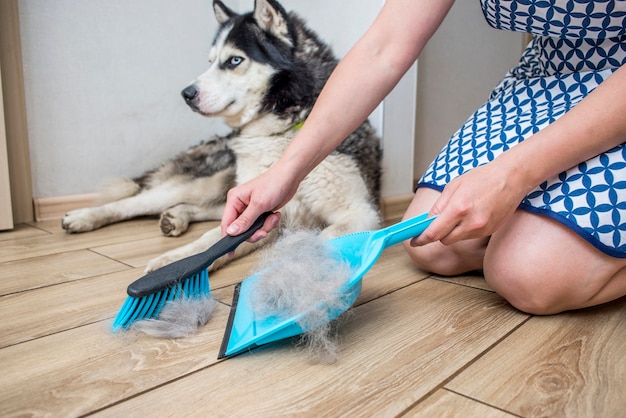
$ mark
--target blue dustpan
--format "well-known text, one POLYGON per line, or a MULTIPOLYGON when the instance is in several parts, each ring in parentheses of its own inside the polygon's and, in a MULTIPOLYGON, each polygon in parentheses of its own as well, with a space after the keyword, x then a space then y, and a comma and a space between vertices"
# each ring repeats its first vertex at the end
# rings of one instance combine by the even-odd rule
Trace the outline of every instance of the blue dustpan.
MULTIPOLYGON (((362 278, 378 259, 383 249, 419 235, 430 225, 434 217, 428 218, 426 213, 379 230, 360 232, 341 236, 327 241, 338 259, 349 264, 352 269, 351 276, 340 290, 343 309, 328 308, 328 321, 335 319, 354 304, 361 291, 362 278)), ((236 286, 230 313, 218 358, 222 358, 239 354, 265 344, 301 334, 309 330, 299 325, 306 311, 287 318, 280 318, 276 316, 262 316, 255 314, 250 302, 256 281, 260 278, 260 274, 254 274, 236 286)))

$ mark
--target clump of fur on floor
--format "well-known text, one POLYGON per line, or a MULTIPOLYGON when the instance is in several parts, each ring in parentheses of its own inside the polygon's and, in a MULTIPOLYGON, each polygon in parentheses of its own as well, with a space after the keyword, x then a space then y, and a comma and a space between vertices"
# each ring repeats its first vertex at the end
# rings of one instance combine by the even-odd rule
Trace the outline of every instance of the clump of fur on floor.
POLYGON ((251 295, 251 308, 262 317, 276 316, 286 318, 305 313, 297 322, 304 329, 309 329, 301 338, 301 343, 314 359, 325 362, 335 362, 338 357, 338 342, 336 328, 329 321, 328 311, 340 310, 344 311, 349 308, 341 298, 340 290, 351 274, 350 266, 333 255, 333 251, 319 235, 317 231, 300 230, 298 231, 284 231, 283 236, 273 245, 262 252, 257 268, 259 278, 251 295))
MULTIPOLYGON (((260 259, 254 270, 259 277, 255 284, 250 303, 254 312, 262 317, 274 316, 288 318, 304 313, 297 323, 304 329, 309 330, 301 337, 300 345, 304 347, 312 358, 318 361, 332 363, 338 359, 338 343, 336 321, 330 322, 328 311, 344 311, 349 308, 342 299, 340 290, 351 274, 351 269, 348 264, 337 259, 328 245, 319 235, 318 231, 304 230, 293 231, 285 230, 281 238, 261 253, 260 259)), ((179 338, 189 336, 195 333, 199 327, 207 323, 217 301, 210 296, 202 299, 184 298, 166 302, 158 319, 145 319, 133 323, 132 329, 157 338, 179 338)))
POLYGON ((157 338, 180 338, 190 336, 197 332, 198 328, 207 323, 215 307, 216 301, 211 295, 200 298, 193 298, 185 297, 181 299, 169 301, 164 305, 159 315, 158 319, 145 319, 135 322, 131 327, 132 330, 144 333, 157 338))

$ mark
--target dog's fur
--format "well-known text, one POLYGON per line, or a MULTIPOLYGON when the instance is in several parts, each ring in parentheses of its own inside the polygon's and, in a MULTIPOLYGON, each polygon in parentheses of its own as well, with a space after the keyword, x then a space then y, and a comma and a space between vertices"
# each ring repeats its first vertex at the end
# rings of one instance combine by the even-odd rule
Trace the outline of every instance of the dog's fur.
MULTIPOLYGON (((160 228, 165 235, 178 236, 186 231, 190 222, 221 219, 228 190, 259 175, 275 163, 296 132, 298 124, 305 120, 325 82, 337 63, 330 49, 293 13, 288 13, 274 0, 256 0, 254 12, 238 15, 218 0, 212 6, 220 25, 210 51, 208 70, 182 92, 183 98, 193 110, 204 116, 222 117, 233 130, 228 136, 215 137, 189 149, 156 169, 134 180, 122 179, 109 184, 102 192, 104 203, 99 206, 69 212, 62 220, 63 228, 70 233, 87 231, 142 215, 160 215, 160 228)), ((281 211, 283 222, 290 227, 321 229, 323 237, 331 237, 360 230, 378 228, 380 223, 379 208, 380 167, 381 155, 379 140, 367 120, 354 132, 302 182, 295 196, 281 211)), ((149 271, 207 249, 221 237, 220 228, 209 231, 196 241, 151 260, 147 267, 149 271)), ((244 243, 237 249, 236 256, 248 253, 260 244, 244 243)), ((272 232, 264 242, 270 242, 277 232, 272 232)), ((222 264, 228 257, 223 257, 213 268, 222 264)))

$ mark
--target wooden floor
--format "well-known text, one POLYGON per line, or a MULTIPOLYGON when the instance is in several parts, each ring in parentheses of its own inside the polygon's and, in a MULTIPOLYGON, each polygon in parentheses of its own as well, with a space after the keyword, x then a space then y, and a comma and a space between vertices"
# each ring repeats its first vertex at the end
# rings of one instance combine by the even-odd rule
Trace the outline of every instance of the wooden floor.
POLYGON ((219 303, 210 322, 190 339, 159 340, 143 336, 110 333, 111 321, 125 298, 126 285, 142 275, 143 267, 151 257, 196 238, 213 223, 195 224, 183 238, 161 237, 154 219, 144 219, 111 226, 87 234, 65 235, 58 222, 32 223, 0 235, 0 416, 199 416, 250 417, 302 416, 533 417, 626 417, 626 298, 592 309, 539 318, 516 311, 488 288, 482 277, 439 278, 414 269, 400 246, 389 248, 363 281, 363 290, 356 306, 340 325, 341 353, 336 364, 317 363, 290 341, 260 348, 246 354, 220 361, 216 359, 225 327, 234 284, 247 276, 255 263, 252 255, 211 274, 211 286, 219 303))

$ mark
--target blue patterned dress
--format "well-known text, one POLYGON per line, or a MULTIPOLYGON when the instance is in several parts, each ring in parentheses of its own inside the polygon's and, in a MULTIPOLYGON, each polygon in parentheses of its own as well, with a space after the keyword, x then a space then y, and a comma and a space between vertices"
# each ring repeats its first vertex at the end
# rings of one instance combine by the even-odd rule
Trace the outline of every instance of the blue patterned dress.
MULTIPOLYGON (((477 166, 483 165, 559 118, 626 62, 626 0, 512 0, 480 0, 488 24, 500 29, 529 32, 535 35, 524 52, 517 67, 509 71, 493 92, 488 102, 478 109, 454 135, 429 167, 417 187, 429 187, 441 191, 452 179, 477 166)), ((626 147, 625 143, 547 180, 528 195, 520 204, 521 209, 551 217, 569 227, 601 251, 615 257, 626 258, 626 147)))

